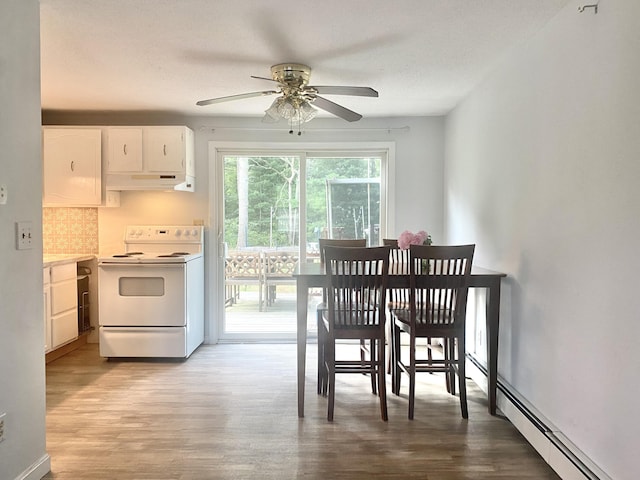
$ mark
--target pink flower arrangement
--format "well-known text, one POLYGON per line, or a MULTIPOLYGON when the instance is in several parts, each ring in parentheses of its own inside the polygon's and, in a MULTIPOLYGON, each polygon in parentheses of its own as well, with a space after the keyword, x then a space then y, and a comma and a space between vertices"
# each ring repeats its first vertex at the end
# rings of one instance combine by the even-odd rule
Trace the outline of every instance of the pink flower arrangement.
POLYGON ((403 250, 408 250, 410 245, 431 245, 432 241, 431 236, 426 232, 422 230, 414 234, 407 230, 403 231, 398 238, 398 247, 403 250))

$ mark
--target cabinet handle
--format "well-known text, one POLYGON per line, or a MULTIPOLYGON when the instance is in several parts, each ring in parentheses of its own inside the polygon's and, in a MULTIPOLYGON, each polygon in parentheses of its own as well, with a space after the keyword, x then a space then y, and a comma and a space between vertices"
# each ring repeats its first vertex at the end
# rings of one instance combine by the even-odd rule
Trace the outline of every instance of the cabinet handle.
POLYGON ((124 144, 123 147, 123 152, 126 157, 127 154, 127 144, 124 144))
POLYGON ((166 144, 163 144, 163 153, 165 157, 167 154, 166 144))
POLYGON ((73 161, 71 161, 70 167, 72 172, 74 172, 75 166, 75 162, 73 161))

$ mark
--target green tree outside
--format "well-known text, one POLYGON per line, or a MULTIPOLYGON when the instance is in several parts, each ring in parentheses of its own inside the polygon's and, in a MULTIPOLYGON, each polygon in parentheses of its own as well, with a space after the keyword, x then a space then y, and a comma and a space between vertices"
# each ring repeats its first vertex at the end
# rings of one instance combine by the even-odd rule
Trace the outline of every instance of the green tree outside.
MULTIPOLYGON (((297 246, 299 242, 299 194, 300 180, 299 158, 290 156, 276 157, 256 156, 248 158, 248 171, 245 178, 238 178, 238 156, 229 156, 224 158, 225 230, 225 239, 230 249, 235 249, 244 241, 246 247, 276 247, 297 246), (239 224, 240 208, 238 185, 246 181, 248 188, 246 225, 239 224)), ((355 238, 367 235, 372 243, 378 243, 375 230, 379 221, 380 195, 379 185, 380 169, 380 159, 375 157, 333 158, 307 158, 306 193, 307 197, 306 214, 306 233, 308 242, 316 242, 319 237, 329 235, 328 192, 330 197, 333 237, 355 238), (369 182, 364 179, 375 179, 369 182)))

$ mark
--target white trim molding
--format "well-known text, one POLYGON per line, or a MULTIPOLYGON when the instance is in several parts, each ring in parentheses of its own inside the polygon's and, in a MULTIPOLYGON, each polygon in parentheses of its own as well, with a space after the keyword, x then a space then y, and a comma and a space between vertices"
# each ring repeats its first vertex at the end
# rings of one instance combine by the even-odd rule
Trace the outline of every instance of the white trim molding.
POLYGON ((51 460, 49 455, 45 454, 33 464, 26 470, 19 475, 15 480, 39 480, 51 471, 51 460))

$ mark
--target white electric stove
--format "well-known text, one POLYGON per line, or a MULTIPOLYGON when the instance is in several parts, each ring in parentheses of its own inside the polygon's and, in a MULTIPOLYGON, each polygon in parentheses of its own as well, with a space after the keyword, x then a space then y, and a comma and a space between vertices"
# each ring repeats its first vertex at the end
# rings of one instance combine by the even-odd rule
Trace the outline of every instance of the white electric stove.
POLYGON ((150 226, 128 226, 125 231, 124 252, 100 258, 98 263, 99 281, 99 322, 100 354, 104 357, 176 357, 187 358, 204 340, 204 289, 203 226, 150 226))

